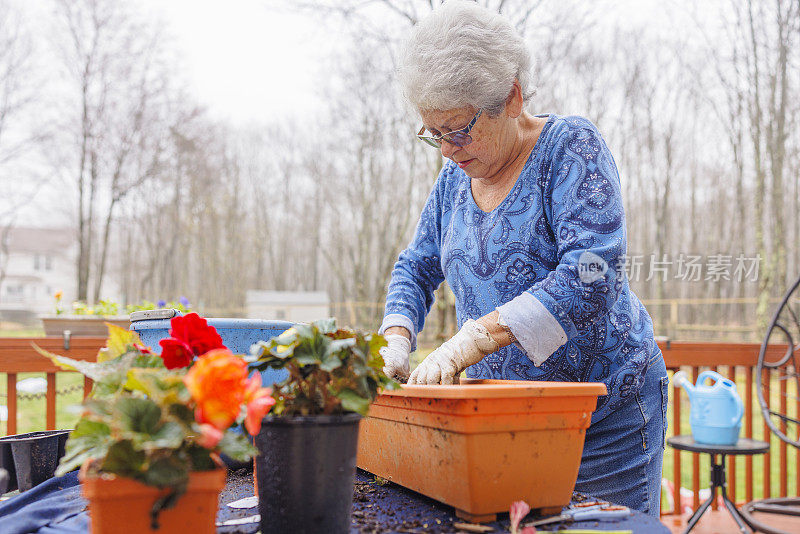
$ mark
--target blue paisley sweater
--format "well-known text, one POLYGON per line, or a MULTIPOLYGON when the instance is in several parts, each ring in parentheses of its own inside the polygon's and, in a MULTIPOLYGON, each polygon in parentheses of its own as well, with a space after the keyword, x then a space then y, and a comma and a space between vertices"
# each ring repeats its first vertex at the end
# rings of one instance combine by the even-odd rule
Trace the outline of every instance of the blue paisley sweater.
POLYGON ((466 370, 467 377, 478 378, 605 382, 610 395, 600 398, 592 421, 600 420, 641 387, 649 362, 661 353, 654 341, 651 318, 629 287, 625 272, 626 230, 619 176, 614 159, 596 127, 587 119, 575 116, 561 117, 550 115, 514 187, 498 207, 486 214, 474 202, 469 178, 450 160, 443 168, 423 210, 412 242, 400 255, 391 275, 381 332, 391 326, 404 326, 411 332, 413 346, 434 301, 434 291, 445 278, 454 292, 459 327, 468 319, 476 319, 498 309, 501 323, 508 325, 519 342, 500 349, 466 370))

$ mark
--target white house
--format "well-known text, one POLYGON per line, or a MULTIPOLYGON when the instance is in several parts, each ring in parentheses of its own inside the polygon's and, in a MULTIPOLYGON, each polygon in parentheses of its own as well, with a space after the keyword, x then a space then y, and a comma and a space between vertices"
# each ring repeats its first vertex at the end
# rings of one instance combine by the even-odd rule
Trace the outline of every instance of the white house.
MULTIPOLYGON (((77 295, 76 262, 78 245, 75 230, 70 228, 48 228, 12 227, 4 236, 0 235, 0 317, 17 322, 35 322, 39 314, 54 313, 54 293, 62 291, 62 307, 67 311, 77 295)), ((111 299, 117 298, 118 289, 116 282, 110 279, 103 285, 110 290, 103 295, 111 299)))
POLYGON ((282 320, 297 322, 310 322, 316 320, 328 318, 330 314, 328 293, 324 292, 299 292, 255 290, 247 290, 246 296, 247 318, 282 320))
POLYGON ((69 303, 74 299, 76 291, 75 270, 75 259, 77 251, 77 243, 74 230, 66 228, 34 228, 16 227, 9 230, 0 244, 0 310, 4 315, 22 317, 27 313, 35 317, 38 314, 52 312, 54 303, 53 296, 57 291, 63 291, 63 301, 69 303))

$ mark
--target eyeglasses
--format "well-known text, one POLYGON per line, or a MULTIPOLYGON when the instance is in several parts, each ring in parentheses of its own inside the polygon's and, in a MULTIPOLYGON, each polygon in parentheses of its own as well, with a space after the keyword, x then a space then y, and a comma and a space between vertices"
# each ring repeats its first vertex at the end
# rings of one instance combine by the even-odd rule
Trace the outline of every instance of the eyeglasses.
POLYGON ((472 142, 473 140, 469 133, 474 126, 482 111, 480 108, 475 115, 467 125, 467 126, 461 129, 449 132, 436 136, 429 136, 423 135, 426 130, 425 125, 421 128, 417 135, 419 139, 432 146, 438 148, 441 146, 443 140, 457 147, 462 147, 472 142))

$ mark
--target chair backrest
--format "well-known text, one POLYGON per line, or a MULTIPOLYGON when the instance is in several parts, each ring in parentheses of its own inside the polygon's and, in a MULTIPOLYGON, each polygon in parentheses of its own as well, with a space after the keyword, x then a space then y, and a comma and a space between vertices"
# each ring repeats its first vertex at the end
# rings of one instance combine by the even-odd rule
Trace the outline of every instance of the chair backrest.
POLYGON ((800 276, 785 294, 768 327, 760 350, 756 373, 757 385, 756 389, 764 420, 771 431, 783 441, 800 449, 800 364, 800 298, 800 276), (786 347, 775 356, 775 351, 767 348, 777 346, 786 347), (792 410, 794 416, 789 415, 790 400, 794 406, 792 410), (770 388, 771 383, 777 383, 778 388, 770 388))

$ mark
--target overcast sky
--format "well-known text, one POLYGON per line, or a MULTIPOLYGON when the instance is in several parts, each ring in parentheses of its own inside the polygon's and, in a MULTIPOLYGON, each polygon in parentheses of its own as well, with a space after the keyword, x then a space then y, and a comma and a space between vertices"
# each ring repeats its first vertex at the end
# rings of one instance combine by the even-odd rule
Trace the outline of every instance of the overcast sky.
POLYGON ((335 30, 318 23, 310 23, 307 16, 276 9, 263 0, 143 0, 154 13, 163 16, 186 63, 185 67, 191 87, 200 101, 210 106, 209 111, 218 118, 240 122, 254 120, 269 121, 277 117, 312 112, 317 105, 315 82, 320 76, 320 60, 327 54, 336 38, 335 30))
MULTIPOLYGON (((279 2, 272 0, 140 0, 133 4, 149 11, 152 17, 163 20, 181 63, 179 73, 186 77, 187 86, 212 117, 236 124, 255 122, 272 123, 288 120, 301 120, 325 109, 325 91, 333 69, 327 68, 336 56, 333 51, 345 48, 343 34, 336 30, 337 22, 323 23, 323 18, 276 8, 279 2)), ((606 9, 601 10, 602 16, 624 21, 631 26, 644 26, 653 31, 660 31, 676 22, 664 16, 660 0, 606 0, 606 9)), ((50 0, 9 0, 26 19, 27 25, 37 36, 41 51, 45 49, 47 25, 42 23, 54 6, 50 0)), ((51 224, 40 217, 53 218, 53 212, 39 207, 53 204, 59 193, 54 189, 39 193, 31 207, 35 215, 28 221, 41 224, 51 224)))
MULTIPOLYGON (((172 49, 181 62, 178 74, 186 77, 185 85, 214 118, 233 124, 268 123, 301 119, 324 109, 320 87, 327 79, 325 65, 341 40, 333 24, 325 25, 304 15, 275 7, 275 3, 268 0, 140 0, 135 4, 148 11, 151 17, 163 21, 172 49)), ((8 0, 34 39, 38 67, 36 72, 49 85, 58 82, 51 77, 57 71, 47 66, 52 59, 47 33, 54 3, 49 0, 8 0)), ((30 190, 23 198, 36 194, 16 218, 26 224, 51 226, 71 223, 70 207, 66 205, 57 180, 51 178, 45 187, 36 187, 31 183, 17 184, 30 190), (59 206, 51 210, 46 206, 59 206)), ((0 198, 0 214, 6 206, 0 198)))

